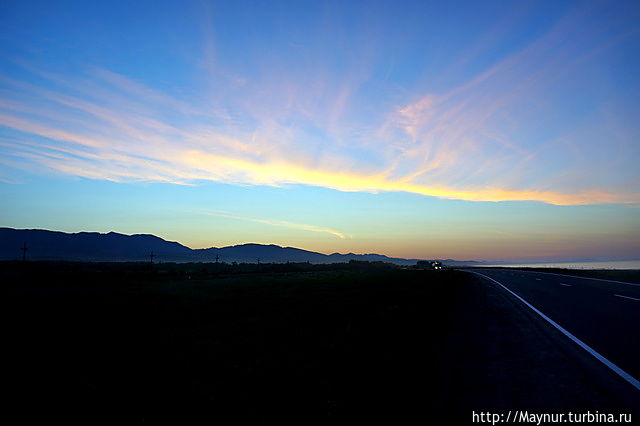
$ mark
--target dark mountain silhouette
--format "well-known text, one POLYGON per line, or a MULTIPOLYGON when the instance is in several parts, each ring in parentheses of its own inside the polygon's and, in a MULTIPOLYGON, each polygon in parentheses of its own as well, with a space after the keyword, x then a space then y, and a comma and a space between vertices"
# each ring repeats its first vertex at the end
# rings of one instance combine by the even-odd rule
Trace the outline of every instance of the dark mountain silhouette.
MULTIPOLYGON (((296 248, 252 243, 218 248, 192 249, 176 242, 170 242, 156 236, 145 234, 127 235, 111 232, 105 234, 93 232, 67 233, 47 230, 0 228, 0 260, 16 260, 22 257, 21 247, 26 243, 28 260, 123 261, 148 261, 152 251, 157 262, 212 262, 218 257, 220 262, 273 263, 296 262, 325 263, 349 262, 351 260, 389 262, 404 265, 415 264, 418 259, 391 258, 383 255, 375 254, 334 253, 329 255, 296 248)), ((445 260, 447 264, 471 264, 476 262, 464 262, 445 260)))
POLYGON ((159 257, 188 259, 191 255, 191 249, 175 242, 169 242, 152 235, 134 235, 130 236, 112 232, 104 234, 92 232, 68 233, 44 230, 21 230, 9 228, 0 228, 0 260, 16 259, 15 250, 16 243, 21 247, 24 243, 28 244, 27 258, 34 260, 70 260, 99 261, 103 260, 114 261, 135 261, 149 259, 149 255, 152 251, 159 257))

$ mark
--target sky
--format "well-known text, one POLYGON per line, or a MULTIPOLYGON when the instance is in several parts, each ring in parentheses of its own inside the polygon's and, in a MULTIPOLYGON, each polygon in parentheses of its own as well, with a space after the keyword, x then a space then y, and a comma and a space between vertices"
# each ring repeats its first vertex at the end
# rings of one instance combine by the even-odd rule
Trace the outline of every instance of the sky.
POLYGON ((0 226, 66 231, 149 233, 196 248, 255 242, 297 247, 327 253, 378 253, 396 257, 499 261, 640 260, 640 3, 636 1, 412 1, 122 1, 94 2, 5 0, 0 3, 0 226))

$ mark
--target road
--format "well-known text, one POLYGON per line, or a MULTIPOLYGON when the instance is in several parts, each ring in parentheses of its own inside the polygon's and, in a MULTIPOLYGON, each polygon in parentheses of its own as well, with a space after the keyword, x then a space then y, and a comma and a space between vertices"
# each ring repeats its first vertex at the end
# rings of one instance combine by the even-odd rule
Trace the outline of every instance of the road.
POLYGON ((520 297, 603 357, 636 380, 640 379, 640 284, 630 284, 611 281, 530 271, 485 269, 477 268, 470 271, 490 277, 520 297))

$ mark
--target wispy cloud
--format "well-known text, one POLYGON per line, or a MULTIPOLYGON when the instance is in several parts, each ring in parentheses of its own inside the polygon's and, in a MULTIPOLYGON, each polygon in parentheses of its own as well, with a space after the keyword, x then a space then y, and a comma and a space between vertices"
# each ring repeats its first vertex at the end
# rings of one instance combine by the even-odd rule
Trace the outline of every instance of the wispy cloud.
POLYGON ((347 239, 349 237, 343 233, 332 229, 313 225, 303 224, 280 220, 267 219, 247 217, 220 211, 206 211, 205 214, 214 216, 227 218, 237 220, 263 224, 274 226, 300 230, 312 232, 325 233, 332 235, 340 239, 347 239))
MULTIPOLYGON (((549 117, 562 111, 539 94, 579 65, 613 45, 621 36, 617 33, 594 45, 572 45, 565 41, 582 31, 578 18, 561 21, 535 41, 445 91, 405 93, 371 106, 357 95, 364 84, 371 83, 375 49, 367 48, 342 73, 311 61, 302 70, 277 63, 266 62, 262 71, 248 78, 225 71, 216 55, 214 29, 204 25, 202 66, 214 79, 203 93, 159 90, 107 69, 89 67, 83 75, 62 76, 26 65, 22 80, 0 77, 0 125, 13 133, 0 147, 2 154, 16 164, 32 169, 34 164, 64 174, 122 182, 141 181, 195 184, 202 180, 245 185, 315 185, 345 191, 399 191, 444 198, 477 201, 503 201, 530 200, 553 204, 640 203, 638 179, 614 183, 594 181, 592 170, 599 168, 600 157, 574 155, 581 136, 570 128, 550 136, 539 136, 534 123, 556 123, 549 117), (544 155, 553 152, 553 162, 544 155), (574 51, 582 53, 569 60, 574 51), (220 76, 224 83, 214 83, 220 76)), ((624 160, 633 155, 635 132, 610 132, 621 136, 607 141, 613 154, 624 160)), ((470 58, 480 55, 480 48, 471 51, 470 58)))

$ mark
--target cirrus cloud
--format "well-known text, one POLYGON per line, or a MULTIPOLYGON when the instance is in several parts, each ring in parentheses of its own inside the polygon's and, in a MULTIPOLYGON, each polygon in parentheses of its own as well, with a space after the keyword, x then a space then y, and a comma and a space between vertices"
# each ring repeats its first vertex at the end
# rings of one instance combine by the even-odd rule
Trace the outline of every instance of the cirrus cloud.
POLYGON ((602 119, 586 137, 575 132, 575 126, 594 124, 581 122, 542 137, 531 123, 558 123, 548 117, 561 111, 548 97, 538 96, 626 36, 620 33, 594 44, 561 41, 581 32, 580 17, 559 22, 537 40, 447 90, 404 94, 398 102, 385 102, 368 107, 372 117, 365 118, 361 89, 370 79, 375 49, 369 48, 341 76, 322 67, 291 71, 276 66, 280 75, 271 71, 245 78, 222 69, 213 58, 215 50, 210 27, 205 38, 206 72, 242 83, 223 90, 212 83, 211 91, 224 91, 223 97, 176 94, 154 88, 112 71, 95 67, 76 75, 59 75, 23 65, 23 78, 0 77, 0 126, 4 127, 0 149, 8 164, 29 169, 44 168, 63 174, 122 182, 141 181, 194 185, 203 180, 245 185, 313 185, 344 191, 400 191, 436 197, 474 201, 534 201, 562 205, 640 202, 637 173, 606 173, 606 169, 629 169, 628 160, 638 152, 636 131, 616 132, 622 124, 602 119), (605 164, 595 148, 603 134, 620 135, 607 140, 611 154, 605 164))

